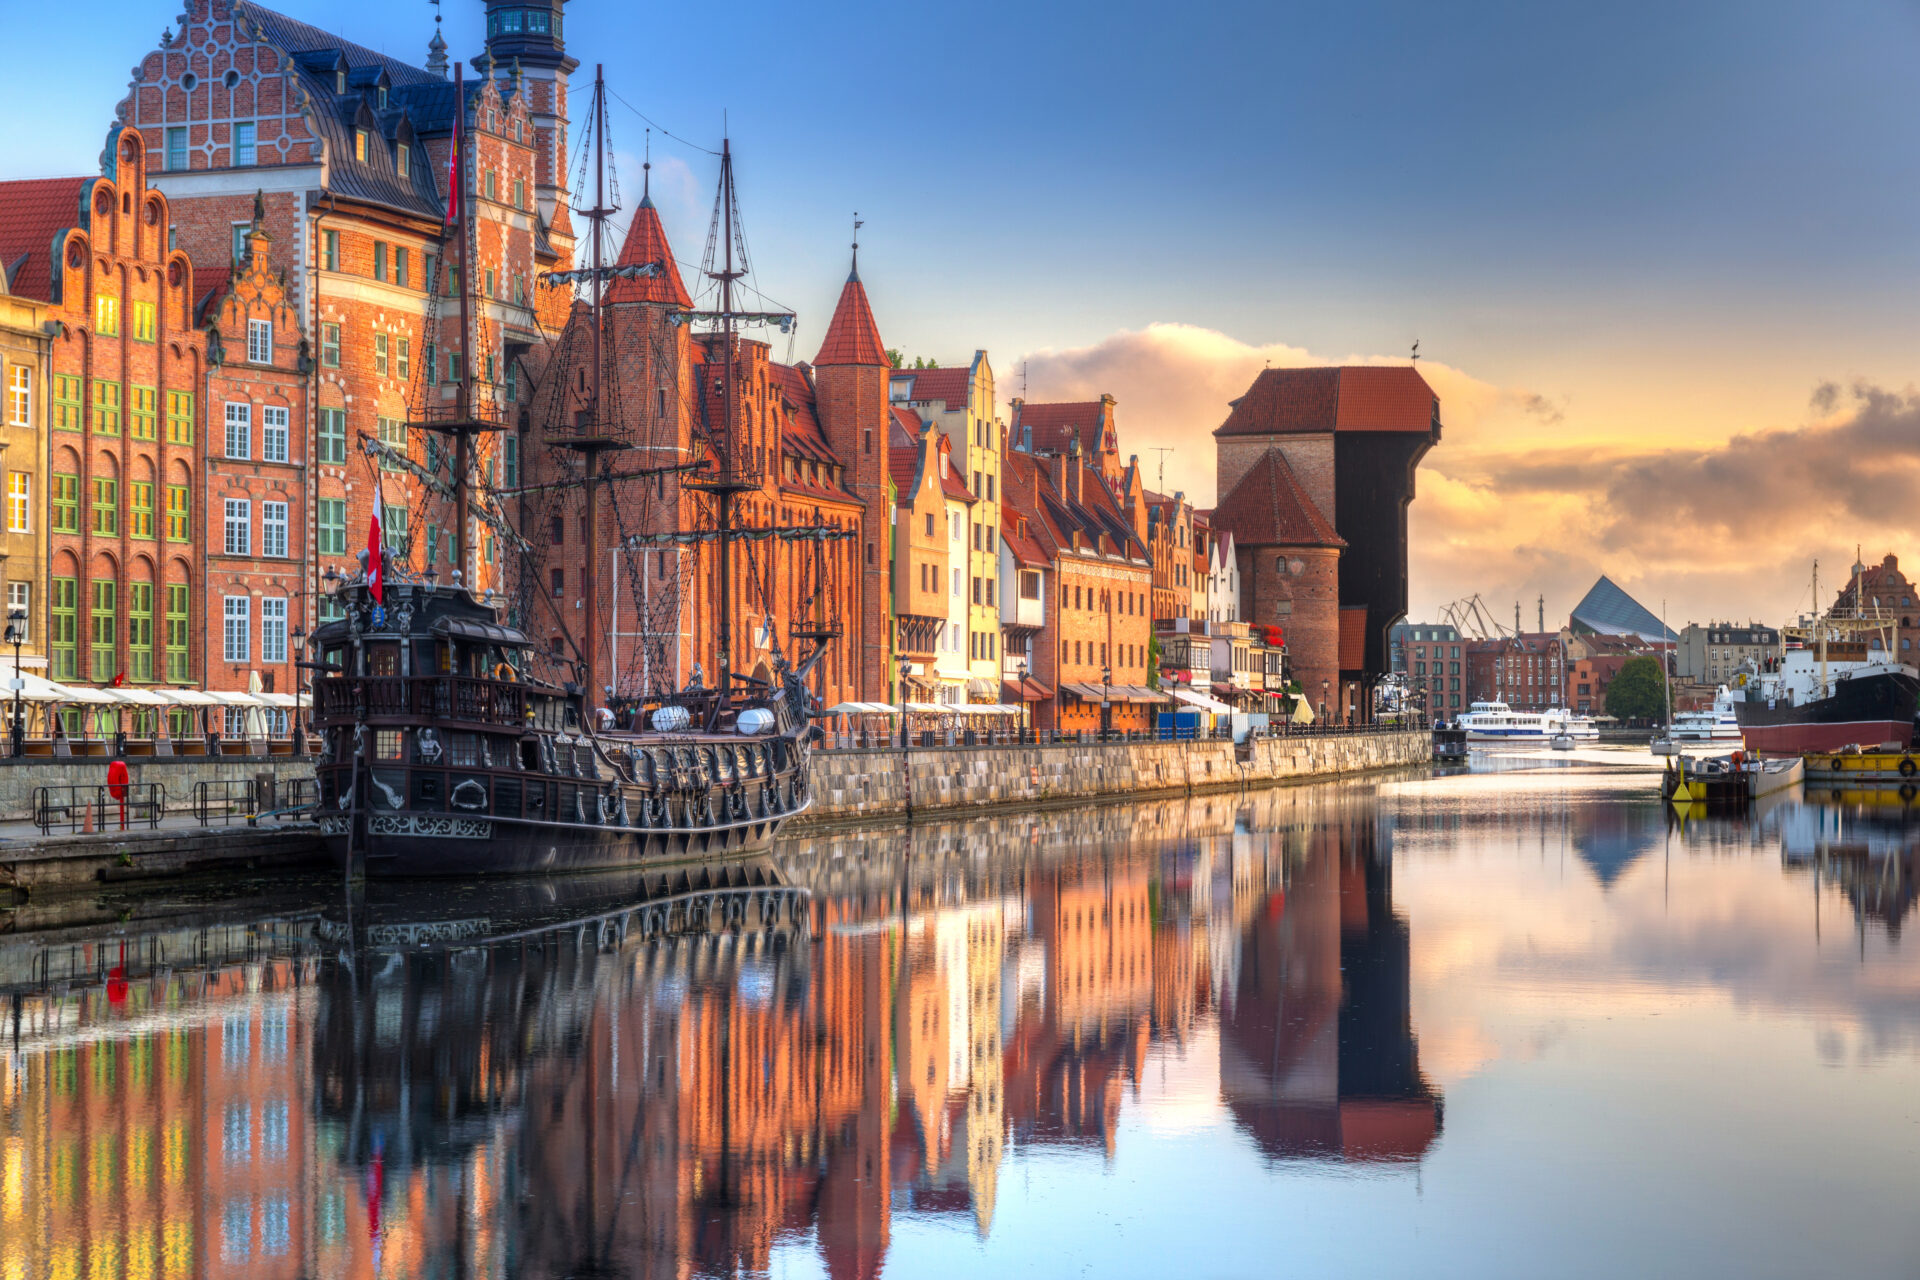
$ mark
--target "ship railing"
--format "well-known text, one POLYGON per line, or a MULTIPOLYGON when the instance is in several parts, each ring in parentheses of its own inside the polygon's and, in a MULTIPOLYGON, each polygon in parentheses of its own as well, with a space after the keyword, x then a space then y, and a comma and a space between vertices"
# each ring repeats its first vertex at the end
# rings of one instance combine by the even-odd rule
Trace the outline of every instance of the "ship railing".
POLYGON ((410 677, 389 676, 338 677, 316 681, 316 705, 322 722, 392 717, 413 717, 516 728, 524 726, 532 693, 518 684, 484 678, 438 675, 410 677))

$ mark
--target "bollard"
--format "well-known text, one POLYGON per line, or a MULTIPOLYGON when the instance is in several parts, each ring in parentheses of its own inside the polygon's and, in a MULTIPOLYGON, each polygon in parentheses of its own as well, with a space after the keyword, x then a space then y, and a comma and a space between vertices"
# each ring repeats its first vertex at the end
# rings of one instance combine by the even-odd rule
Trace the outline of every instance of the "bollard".
POLYGON ((83 817, 82 834, 90 834, 94 832, 93 811, 92 801, 87 801, 83 807, 83 817))

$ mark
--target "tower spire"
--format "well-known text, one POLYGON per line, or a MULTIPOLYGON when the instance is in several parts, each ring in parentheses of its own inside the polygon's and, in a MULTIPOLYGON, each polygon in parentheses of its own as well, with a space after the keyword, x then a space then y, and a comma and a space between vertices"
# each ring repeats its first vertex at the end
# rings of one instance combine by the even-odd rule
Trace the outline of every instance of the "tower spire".
POLYGON ((858 237, 859 231, 864 224, 855 210, 853 217, 852 265, 849 277, 850 282, 859 282, 858 265, 858 237))
POLYGON ((643 163, 643 203, 650 202, 650 173, 651 165, 650 158, 651 136, 651 126, 645 130, 645 149, 643 163))

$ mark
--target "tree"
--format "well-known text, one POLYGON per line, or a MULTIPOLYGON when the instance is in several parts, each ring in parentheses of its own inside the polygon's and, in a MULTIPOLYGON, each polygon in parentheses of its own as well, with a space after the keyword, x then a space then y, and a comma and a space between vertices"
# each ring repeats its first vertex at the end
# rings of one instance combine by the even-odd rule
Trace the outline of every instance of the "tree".
POLYGON ((1157 635, 1150 635, 1148 644, 1147 687, 1154 690, 1159 690, 1159 675, 1161 651, 1161 646, 1157 635))
POLYGON ((892 368, 899 369, 903 366, 904 357, 899 348, 886 348, 885 354, 892 368))
POLYGON ((1653 657, 1639 656, 1626 660, 1605 690, 1606 713, 1623 721, 1650 721, 1664 718, 1666 699, 1661 662, 1653 657))

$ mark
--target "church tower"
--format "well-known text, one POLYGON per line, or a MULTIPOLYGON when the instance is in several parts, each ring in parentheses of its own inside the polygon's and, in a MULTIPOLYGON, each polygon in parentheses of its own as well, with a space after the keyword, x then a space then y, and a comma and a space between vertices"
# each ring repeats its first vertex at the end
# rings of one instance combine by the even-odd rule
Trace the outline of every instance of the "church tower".
POLYGON ((485 51, 473 60, 474 69, 497 78, 511 77, 517 69, 527 97, 537 160, 535 189, 539 213, 563 259, 571 263, 574 238, 568 207, 568 77, 580 63, 566 54, 564 36, 565 0, 486 0, 487 36, 485 51))
POLYGON ((857 269, 857 256, 814 364, 817 415, 830 446, 843 464, 847 490, 864 504, 863 536, 858 561, 857 635, 860 647, 856 658, 860 699, 889 699, 890 659, 887 577, 887 543, 892 513, 887 497, 887 432, 890 415, 888 402, 890 365, 857 269))

